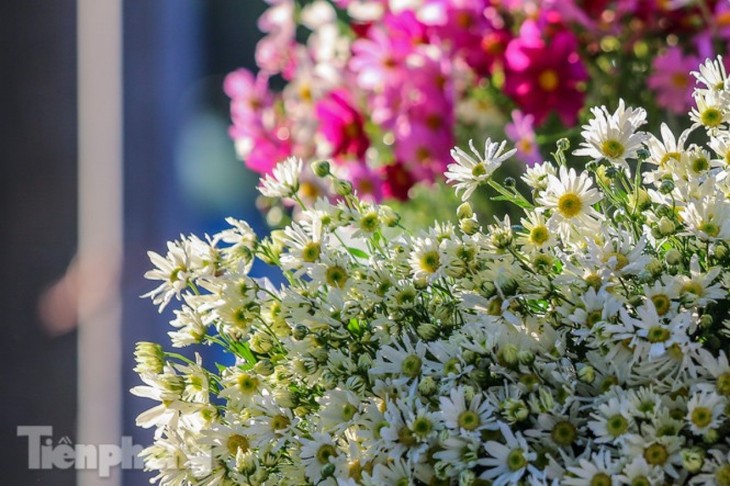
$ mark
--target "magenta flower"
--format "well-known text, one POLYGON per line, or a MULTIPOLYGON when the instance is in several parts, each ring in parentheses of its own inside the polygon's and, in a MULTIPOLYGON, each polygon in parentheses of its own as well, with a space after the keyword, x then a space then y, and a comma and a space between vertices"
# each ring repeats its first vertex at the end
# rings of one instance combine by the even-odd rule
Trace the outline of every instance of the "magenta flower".
POLYGON ((402 201, 407 201, 409 190, 417 181, 401 162, 397 162, 385 166, 380 169, 384 179, 383 193, 385 197, 392 198, 402 201))
POLYGON ((487 5, 484 0, 454 0, 450 1, 436 0, 427 0, 419 12, 419 18, 425 25, 429 26, 433 36, 455 57, 463 57, 467 64, 479 75, 488 75, 492 72, 494 65, 502 60, 506 46, 512 36, 505 27, 497 28, 491 20, 485 14, 487 5))
POLYGON ((511 112, 512 122, 506 126, 505 131, 508 138, 514 142, 517 149, 516 158, 531 166, 542 161, 542 157, 539 151, 535 132, 533 126, 534 116, 529 114, 525 116, 520 110, 515 110, 511 112))
POLYGON ((343 87, 331 92, 316 104, 315 112, 319 123, 319 131, 332 146, 332 157, 346 156, 362 159, 370 143, 364 131, 364 118, 351 102, 349 93, 343 87))
POLYGON ((272 96, 268 88, 268 76, 262 72, 255 76, 249 71, 245 69, 239 69, 228 74, 224 80, 224 91, 231 99, 231 115, 235 124, 246 124, 260 118, 262 109, 270 106, 272 102, 272 96))
POLYGON ((268 130, 258 124, 240 124, 230 127, 229 134, 236 143, 237 154, 245 161, 246 167, 260 174, 269 174, 277 163, 293 154, 293 148, 286 127, 278 126, 268 130))
POLYGON ((397 86, 403 82, 405 75, 404 65, 406 56, 410 53, 410 49, 399 49, 395 47, 389 34, 381 28, 371 28, 368 32, 368 37, 356 40, 352 46, 353 56, 350 61, 350 67, 356 76, 358 86, 367 90, 383 90, 388 86, 397 86))
POLYGON ((582 108, 585 95, 581 85, 588 79, 588 75, 578 54, 576 37, 571 33, 563 30, 557 32, 547 41, 543 38, 539 29, 534 21, 526 21, 523 25, 519 36, 509 43, 505 56, 505 91, 525 113, 533 115, 537 124, 542 124, 552 111, 556 111, 563 123, 569 126, 576 123, 578 111, 582 108))
POLYGON ((358 195, 361 199, 373 202, 380 202, 383 198, 383 182, 379 173, 367 165, 358 161, 354 161, 346 165, 346 179, 350 181, 358 195))
POLYGON ((658 105, 678 114, 683 114, 688 111, 692 103, 692 93, 694 86, 694 80, 689 73, 697 68, 701 61, 699 57, 692 55, 685 56, 679 47, 670 47, 661 55, 656 57, 653 62, 652 73, 648 80, 648 86, 656 92, 656 98, 658 105))

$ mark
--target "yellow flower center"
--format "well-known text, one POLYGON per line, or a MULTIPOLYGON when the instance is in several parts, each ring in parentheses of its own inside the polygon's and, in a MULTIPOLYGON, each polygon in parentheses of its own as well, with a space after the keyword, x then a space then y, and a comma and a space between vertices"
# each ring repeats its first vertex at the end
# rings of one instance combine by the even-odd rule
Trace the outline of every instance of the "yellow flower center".
POLYGON ((552 69, 548 69, 539 74, 538 80, 538 84, 544 91, 551 92, 555 91, 558 87, 559 83, 559 77, 556 71, 552 69))
POLYGON ((716 483, 719 486, 730 486, 730 464, 725 464, 717 469, 714 474, 716 483))
POLYGON ((271 418, 270 424, 273 430, 281 430, 289 426, 291 422, 289 418, 283 415, 277 415, 271 418))
POLYGON ((709 169, 709 161, 704 157, 698 157, 692 161, 691 167, 693 172, 698 173, 703 173, 709 169))
POLYGON ((316 457, 317 461, 321 464, 325 464, 329 463, 329 458, 337 455, 337 451, 333 445, 328 444, 324 444, 320 446, 316 453, 316 457))
POLYGON ((405 375, 412 378, 416 377, 420 374, 422 365, 422 360, 416 355, 410 355, 405 358, 401 364, 401 372, 405 375))
POLYGON ((247 394, 252 394, 258 389, 259 381, 257 377, 246 374, 243 374, 238 377, 237 382, 238 386, 242 393, 247 394))
POLYGON ((554 426, 551 432, 551 437, 555 443, 561 446, 568 446, 572 444, 577 437, 577 431, 574 425, 567 421, 561 421, 554 426))
POLYGON ((425 271, 429 273, 433 273, 437 271, 440 265, 440 259, 438 251, 433 250, 425 253, 421 256, 419 260, 420 268, 425 271))
POLYGON ((652 465, 661 466, 665 464, 669 457, 666 447, 661 444, 656 443, 650 446, 645 449, 644 453, 644 457, 648 464, 652 465))
POLYGON ((549 238, 549 232, 546 226, 542 225, 534 226, 530 232, 529 238, 530 242, 534 244, 539 246, 545 243, 549 238))
POLYGON ((718 127, 723 121, 723 116, 720 110, 716 108, 706 108, 700 115, 700 120, 702 124, 708 127, 713 128, 718 127))
POLYGON ((615 159, 621 157, 625 152, 625 148, 619 141, 610 139, 602 143, 601 148, 601 153, 606 157, 610 159, 615 159))
POLYGON ((614 269, 618 271, 624 268, 629 262, 628 258, 624 255, 620 253, 616 252, 605 254, 604 258, 604 262, 606 263, 613 258, 615 258, 615 264, 614 269))
POLYGON ((725 372, 717 377, 716 388, 719 394, 725 396, 730 396, 730 372, 725 372))
POLYGON ((617 414, 609 418, 606 422, 606 427, 607 431, 611 436, 616 437, 621 435, 628 429, 629 423, 627 419, 621 415, 617 414))
POLYGON ((483 163, 478 163, 472 167, 472 175, 476 178, 482 177, 483 176, 487 174, 487 169, 485 164, 483 163))
POLYGON ((458 415, 458 423, 459 427, 470 431, 475 429, 482 423, 477 413, 471 410, 467 410, 458 415))
POLYGON ((236 455, 239 450, 244 453, 249 450, 250 444, 247 438, 243 436, 238 434, 234 434, 229 437, 226 443, 227 449, 231 455, 236 455))
POLYGON ((302 261, 309 263, 315 262, 319 258, 321 250, 320 244, 317 242, 308 242, 302 249, 302 261))
POLYGON ((590 483, 590 486, 611 486, 612 482, 610 476, 604 473, 598 473, 593 476, 590 483))
POLYGON ((648 331, 647 335, 647 339, 649 342, 656 343, 665 342, 670 338, 671 334, 668 330, 660 326, 652 326, 648 331))
POLYGON ((651 482, 644 476, 639 476, 634 478, 631 484, 631 486, 651 486, 651 482))
POLYGON ((558 199, 558 212, 565 218, 572 218, 578 215, 581 211, 583 203, 579 196, 574 193, 565 193, 558 199))
POLYGON ((678 152, 667 152, 662 158, 660 161, 659 166, 662 167, 671 159, 676 160, 680 160, 681 156, 682 155, 678 152))
POLYGON ((655 307, 656 311, 659 316, 663 316, 669 311, 670 305, 670 299, 666 295, 662 294, 658 294, 651 297, 651 299, 655 307))
POLYGON ((712 411, 707 407, 698 406, 694 409, 691 414, 691 420, 693 424, 699 428, 703 428, 708 426, 712 421, 712 411))
POLYGON ((333 287, 343 288, 349 277, 348 276, 346 269, 338 265, 330 266, 326 271, 326 280, 329 285, 333 287))
POLYGON ((675 88, 679 89, 683 89, 687 87, 690 81, 688 76, 683 72, 678 72, 671 75, 671 83, 675 88))
POLYGON ((706 234, 711 237, 715 237, 719 234, 720 230, 719 226, 711 222, 704 222, 698 226, 698 229, 706 234))
POLYGON ((506 459, 507 466, 511 472, 517 471, 523 468, 527 465, 527 460, 524 455, 522 449, 513 449, 508 455, 506 459))
POLYGON ((701 296, 703 293, 703 287, 697 282, 691 280, 682 285, 681 292, 684 293, 688 293, 693 294, 696 296, 701 296))

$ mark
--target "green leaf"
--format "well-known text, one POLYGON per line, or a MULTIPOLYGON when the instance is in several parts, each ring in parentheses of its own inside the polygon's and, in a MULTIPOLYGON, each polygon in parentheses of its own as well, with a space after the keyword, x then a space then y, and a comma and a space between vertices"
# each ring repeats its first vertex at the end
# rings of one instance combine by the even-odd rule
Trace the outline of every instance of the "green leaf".
POLYGON ((347 247, 347 249, 349 253, 357 258, 368 259, 369 255, 365 252, 359 249, 351 247, 347 247))

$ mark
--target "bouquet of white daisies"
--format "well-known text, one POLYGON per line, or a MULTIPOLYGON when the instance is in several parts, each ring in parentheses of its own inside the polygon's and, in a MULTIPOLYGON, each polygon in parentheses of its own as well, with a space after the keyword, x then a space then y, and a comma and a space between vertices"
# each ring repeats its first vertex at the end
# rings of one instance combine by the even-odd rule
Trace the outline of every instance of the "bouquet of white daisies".
POLYGON ((169 334, 174 348, 201 345, 222 347, 234 357, 230 365, 207 363, 199 356, 168 352, 156 343, 138 343, 136 370, 145 384, 132 391, 160 402, 137 418, 140 426, 156 428, 155 443, 142 452, 148 469, 157 471, 156 482, 174 485, 457 485, 553 484, 576 485, 730 484, 730 299, 730 86, 721 59, 700 66, 691 128, 677 136, 665 125, 658 137, 641 131, 647 115, 641 107, 595 108, 575 152, 562 139, 550 161, 528 168, 520 181, 493 179, 493 172, 515 152, 487 139, 483 150, 454 148, 447 176, 463 199, 454 222, 439 222, 420 234, 409 234, 392 209, 360 201, 349 183, 332 177, 327 161, 312 164, 314 174, 331 182, 340 199, 305 206, 297 194, 303 162, 289 158, 262 181, 260 192, 301 205, 298 219, 285 229, 260 240, 245 222, 229 219, 231 228, 206 239, 191 236, 169 243, 167 256, 149 253, 156 268, 145 275, 162 283, 148 295, 163 309, 175 298, 180 302, 169 334), (467 200, 479 186, 520 207, 519 222, 505 217, 483 227, 467 200), (279 268, 287 284, 279 286, 248 275, 255 258, 279 268), (568 168, 580 162, 586 171, 568 168))

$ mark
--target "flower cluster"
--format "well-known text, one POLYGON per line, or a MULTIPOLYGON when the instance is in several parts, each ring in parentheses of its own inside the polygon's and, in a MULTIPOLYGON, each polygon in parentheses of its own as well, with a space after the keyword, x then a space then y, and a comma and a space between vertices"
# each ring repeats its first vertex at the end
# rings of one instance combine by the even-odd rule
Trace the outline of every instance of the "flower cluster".
POLYGON ((311 172, 331 184, 340 201, 321 199, 309 206, 296 195, 303 166, 295 158, 280 164, 260 189, 303 205, 299 220, 261 240, 246 223, 230 219, 231 228, 204 240, 193 236, 170 243, 166 257, 150 253, 155 267, 147 276, 162 283, 148 295, 161 307, 180 300, 170 335, 174 347, 202 344, 222 346, 236 361, 213 367, 197 355, 192 360, 153 343, 138 343, 137 370, 145 384, 132 392, 160 402, 137 419, 140 426, 156 428, 155 443, 143 452, 147 467, 158 472, 159 484, 332 485, 453 485, 560 484, 569 485, 730 484, 730 319, 730 86, 722 62, 707 61, 695 74, 701 86, 694 92, 693 127, 676 136, 664 125, 659 137, 641 131, 647 113, 622 103, 613 111, 601 106, 583 128, 583 143, 574 153, 560 140, 553 159, 526 169, 521 182, 494 180, 494 169, 516 153, 488 139, 483 149, 455 150, 446 176, 463 198, 455 223, 441 222, 416 235, 404 230, 394 210, 359 199, 350 183, 334 176, 327 162, 315 163, 311 172), (467 198, 484 184, 524 211, 517 225, 506 216, 485 227, 479 223, 467 198), (286 283, 277 287, 248 273, 255 258, 280 268, 286 283), (588 159, 585 172, 567 166, 583 158, 588 159))
MULTIPOLYGON (((561 0, 333 0, 266 0, 270 6, 258 23, 265 35, 255 51, 259 72, 255 75, 244 69, 229 74, 224 87, 231 100, 232 125, 230 133, 248 167, 262 174, 270 173, 275 162, 289 156, 315 160, 325 158, 336 162, 332 172, 353 183, 361 198, 377 202, 384 198, 407 199, 409 189, 417 182, 439 179, 448 164, 450 147, 484 131, 495 137, 508 136, 518 147, 517 158, 531 165, 542 160, 539 149, 555 142, 555 133, 575 126, 587 96, 596 105, 618 97, 617 90, 631 102, 656 105, 680 113, 688 111, 694 84, 687 73, 703 58, 725 51, 730 34, 730 5, 727 1, 561 0), (268 85, 280 86, 279 77, 285 81, 283 91, 274 90, 268 85), (647 99, 647 85, 656 95, 647 99)), ((311 178, 302 182, 311 201, 328 189, 311 178)))

